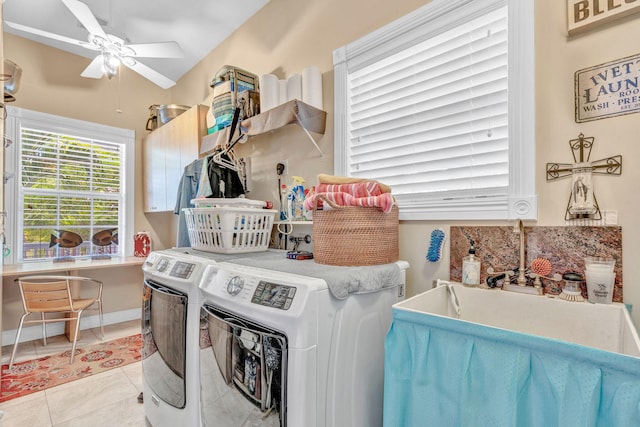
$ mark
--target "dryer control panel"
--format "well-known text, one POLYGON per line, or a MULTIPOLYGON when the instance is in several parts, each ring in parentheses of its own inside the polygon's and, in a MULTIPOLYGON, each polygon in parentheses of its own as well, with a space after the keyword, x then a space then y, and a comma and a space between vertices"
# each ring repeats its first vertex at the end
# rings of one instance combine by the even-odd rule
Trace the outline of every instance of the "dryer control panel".
MULTIPOLYGON (((223 279, 226 283, 226 291, 230 296, 245 300, 251 303, 283 310, 288 310, 292 304, 296 291, 296 286, 289 286, 249 276, 234 275, 228 278, 223 279)), ((224 277, 224 273, 219 272, 220 278, 224 277)))
POLYGON ((254 292, 251 302, 260 305, 286 310, 290 307, 296 292, 296 287, 278 284, 262 280, 258 284, 254 292))
POLYGON ((155 267, 155 270, 160 273, 164 273, 170 277, 174 277, 184 279, 188 279, 191 274, 195 268, 195 264, 172 259, 166 257, 162 257, 157 263, 155 267))
POLYGON ((168 256, 161 256, 152 253, 143 266, 143 270, 149 274, 158 277, 173 278, 180 279, 187 282, 191 277, 196 268, 196 264, 192 262, 188 262, 168 256))
POLYGON ((225 299, 245 306, 258 305, 265 307, 289 312, 294 309, 294 303, 300 300, 301 304, 305 299, 305 289, 300 289, 302 285, 285 280, 280 280, 276 277, 267 277, 275 274, 269 273, 260 275, 250 274, 244 266, 234 266, 234 272, 227 268, 219 268, 211 264, 206 270, 199 286, 209 296, 220 305, 225 299))

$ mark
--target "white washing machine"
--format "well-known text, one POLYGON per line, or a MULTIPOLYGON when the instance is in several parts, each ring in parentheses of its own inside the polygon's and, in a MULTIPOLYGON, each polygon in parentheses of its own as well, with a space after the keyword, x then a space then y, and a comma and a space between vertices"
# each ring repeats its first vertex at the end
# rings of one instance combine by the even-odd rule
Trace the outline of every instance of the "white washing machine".
POLYGON ((187 248, 175 248, 151 252, 142 267, 144 275, 143 308, 143 342, 142 361, 144 384, 144 404, 146 420, 154 427, 185 425, 191 427, 200 425, 199 347, 201 339, 209 338, 201 333, 199 284, 206 266, 213 263, 248 257, 252 259, 275 256, 271 251, 241 254, 218 254, 187 248))
MULTIPOLYGON (((385 283, 381 289, 348 295, 343 299, 336 298, 324 279, 305 275, 286 273, 287 268, 267 269, 239 264, 235 262, 209 265, 204 273, 200 287, 202 291, 201 315, 212 346, 200 350, 201 423, 208 427, 282 426, 295 427, 374 427, 382 425, 384 340, 391 323, 393 304, 404 298, 406 261, 388 267, 394 268, 394 283, 385 283)), ((341 275, 353 277, 350 267, 321 266, 334 278, 341 275)), ((290 266, 300 267, 304 261, 288 260, 290 266)))
POLYGON ((146 421, 154 427, 185 425, 186 426, 200 426, 198 355, 200 332, 200 303, 198 286, 206 266, 216 262, 210 254, 185 248, 151 252, 143 265, 144 279, 142 332, 143 336, 142 362, 144 385, 143 395, 146 421))

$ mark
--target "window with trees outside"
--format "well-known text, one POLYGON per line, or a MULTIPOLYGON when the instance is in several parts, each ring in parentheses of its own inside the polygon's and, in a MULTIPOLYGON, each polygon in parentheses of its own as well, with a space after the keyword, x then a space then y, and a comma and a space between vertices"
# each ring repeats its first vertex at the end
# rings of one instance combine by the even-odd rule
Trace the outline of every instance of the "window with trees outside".
POLYGON ((133 207, 129 196, 133 176, 128 164, 133 154, 133 131, 125 130, 18 109, 12 109, 8 111, 7 133, 16 143, 7 148, 7 169, 12 189, 8 192, 13 200, 7 204, 7 220, 13 222, 15 233, 10 239, 14 262, 91 258, 98 259, 127 254, 132 218, 128 213, 133 207))

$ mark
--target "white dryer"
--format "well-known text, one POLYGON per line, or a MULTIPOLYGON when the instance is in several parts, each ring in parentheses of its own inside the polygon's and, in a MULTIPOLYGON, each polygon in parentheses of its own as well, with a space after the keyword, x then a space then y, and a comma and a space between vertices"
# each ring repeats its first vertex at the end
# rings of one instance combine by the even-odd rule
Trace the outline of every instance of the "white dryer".
POLYGON ((198 285, 207 265, 215 263, 215 259, 206 253, 185 248, 164 250, 151 252, 142 267, 144 274, 142 331, 143 337, 142 362, 144 385, 143 395, 146 421, 154 427, 185 425, 194 427, 200 425, 198 357, 200 333, 200 302, 198 285))
MULTIPOLYGON (((323 278, 287 273, 285 268, 269 269, 237 264, 238 262, 210 264, 204 273, 200 287, 202 291, 201 315, 212 346, 200 349, 200 394, 203 425, 209 427, 275 426, 302 427, 373 427, 382 425, 384 340, 391 323, 392 313, 391 306, 404 297, 406 261, 389 266, 397 271, 384 277, 394 277, 394 283, 385 283, 381 289, 348 295, 343 299, 336 298, 323 278)), ((321 270, 333 270, 350 275, 350 267, 321 266, 321 270)), ((289 260, 291 266, 300 266, 302 261, 289 260)))

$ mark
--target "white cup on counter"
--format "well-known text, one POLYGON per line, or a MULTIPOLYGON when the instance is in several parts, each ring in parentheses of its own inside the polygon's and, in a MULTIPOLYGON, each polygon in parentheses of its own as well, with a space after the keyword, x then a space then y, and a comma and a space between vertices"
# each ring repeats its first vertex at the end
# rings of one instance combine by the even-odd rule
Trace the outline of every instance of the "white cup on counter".
POLYGON ((615 277, 614 267, 616 262, 611 259, 599 257, 589 257, 585 259, 585 274, 587 289, 588 301, 594 303, 610 304, 612 302, 615 277))

